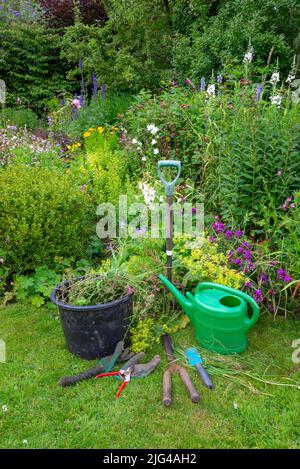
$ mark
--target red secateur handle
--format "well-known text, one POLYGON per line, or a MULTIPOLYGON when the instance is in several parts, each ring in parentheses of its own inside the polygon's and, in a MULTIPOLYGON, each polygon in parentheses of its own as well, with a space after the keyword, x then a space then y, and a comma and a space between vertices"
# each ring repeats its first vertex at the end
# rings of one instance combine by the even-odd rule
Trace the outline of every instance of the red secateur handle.
MULTIPOLYGON (((95 377, 97 378, 101 378, 109 376, 116 376, 118 375, 122 377, 120 371, 116 371, 114 372, 109 372, 100 374, 95 377)), ((125 379, 121 384, 116 394, 116 398, 119 398, 122 391, 125 388, 129 381, 125 379)))

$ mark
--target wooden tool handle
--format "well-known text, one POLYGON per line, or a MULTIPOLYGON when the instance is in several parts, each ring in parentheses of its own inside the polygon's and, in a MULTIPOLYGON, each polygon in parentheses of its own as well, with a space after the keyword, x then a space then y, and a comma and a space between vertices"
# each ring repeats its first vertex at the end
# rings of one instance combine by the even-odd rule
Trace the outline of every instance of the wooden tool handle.
POLYGON ((66 387, 74 385, 78 382, 94 377, 98 374, 103 373, 104 369, 103 365, 97 364, 97 365, 82 372, 78 374, 71 376, 66 376, 60 379, 59 383, 61 387, 66 387))
POLYGON ((168 369, 164 371, 163 378, 163 404, 166 406, 170 406, 172 402, 171 391, 171 373, 168 369))
POLYGON ((182 380, 190 396, 193 403, 196 403, 200 401, 200 395, 194 386, 187 372, 184 368, 180 367, 179 369, 179 373, 182 380))

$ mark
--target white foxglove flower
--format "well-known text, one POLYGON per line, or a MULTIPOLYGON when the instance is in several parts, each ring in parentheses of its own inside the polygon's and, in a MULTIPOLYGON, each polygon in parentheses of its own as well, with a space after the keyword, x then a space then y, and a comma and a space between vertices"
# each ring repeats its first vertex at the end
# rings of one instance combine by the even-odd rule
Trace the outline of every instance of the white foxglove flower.
POLYGON ((271 96, 270 99, 272 104, 277 106, 280 107, 282 102, 282 96, 280 95, 273 95, 275 96, 271 96))
POLYGON ((252 47, 244 56, 243 61, 245 63, 251 63, 253 59, 253 53, 254 51, 252 47))
POLYGON ((4 412, 8 412, 8 408, 7 405, 2 405, 2 411, 4 412))
POLYGON ((153 151, 154 154, 157 155, 159 154, 159 151, 156 147, 153 151))
POLYGON ((291 72, 290 72, 286 80, 287 83, 291 83, 295 78, 295 74, 294 74, 291 72))
POLYGON ((154 139, 152 139, 151 144, 154 145, 158 142, 154 139))
POLYGON ((216 85, 212 84, 208 86, 206 91, 207 97, 215 97, 215 86, 216 85))
POLYGON ((149 207, 149 208, 153 208, 153 203, 155 199, 156 195, 156 193, 155 189, 150 186, 146 183, 139 183, 139 187, 142 191, 146 205, 150 206, 149 207))
POLYGON ((146 161, 146 156, 143 156, 141 160, 144 161, 146 161))
POLYGON ((238 409, 238 404, 236 403, 233 404, 234 409, 238 409))
POLYGON ((147 129, 152 135, 156 135, 159 130, 154 124, 149 124, 148 126, 147 124, 147 129))
POLYGON ((137 144, 137 139, 135 138, 132 139, 132 144, 135 144, 133 145, 137 144))
POLYGON ((274 86, 279 82, 280 76, 279 72, 274 72, 271 77, 270 80, 270 84, 271 82, 272 86, 274 86))

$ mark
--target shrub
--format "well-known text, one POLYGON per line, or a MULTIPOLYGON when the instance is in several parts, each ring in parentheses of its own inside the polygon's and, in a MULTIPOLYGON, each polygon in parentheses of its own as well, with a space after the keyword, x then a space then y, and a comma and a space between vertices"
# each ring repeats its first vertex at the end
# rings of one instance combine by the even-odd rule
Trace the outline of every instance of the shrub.
POLYGON ((59 170, 28 166, 19 164, 0 171, 0 184, 1 188, 0 205, 0 241, 4 254, 4 265, 8 267, 10 272, 19 273, 29 271, 40 265, 47 264, 50 268, 55 256, 81 258, 85 252, 88 243, 89 235, 93 227, 93 208, 87 194, 79 188, 73 177, 68 174, 62 174, 59 170))
POLYGON ((83 184, 89 184, 89 189, 93 195, 96 203, 103 202, 117 203, 120 194, 126 194, 129 196, 133 193, 133 189, 131 185, 129 176, 127 155, 119 148, 118 142, 117 127, 104 127, 100 126, 96 128, 90 128, 84 133, 86 156, 80 161, 74 161, 72 168, 77 173, 83 184))
POLYGON ((4 108, 0 115, 0 126, 5 127, 8 125, 15 126, 19 128, 25 127, 28 129, 33 129, 38 127, 39 122, 38 117, 32 110, 24 108, 25 109, 20 109, 4 108))
POLYGON ((21 101, 23 105, 29 105, 40 113, 43 111, 47 100, 68 88, 68 84, 65 79, 65 65, 59 58, 59 53, 61 38, 58 33, 46 27, 35 4, 31 2, 32 13, 23 13, 22 6, 26 9, 30 3, 26 6, 21 1, 17 11, 6 5, 0 11, 0 60, 1 78, 6 82, 7 90, 7 105, 15 104, 16 100, 21 101))
POLYGON ((247 105, 233 101, 234 109, 226 113, 226 119, 221 124, 219 130, 223 140, 219 150, 219 163, 218 167, 219 181, 217 190, 222 216, 228 221, 258 230, 262 230, 267 225, 273 225, 276 220, 276 214, 286 199, 296 190, 300 188, 300 168, 299 151, 300 147, 299 134, 300 127, 299 110, 296 106, 282 110, 273 105, 263 105, 259 106, 247 105))

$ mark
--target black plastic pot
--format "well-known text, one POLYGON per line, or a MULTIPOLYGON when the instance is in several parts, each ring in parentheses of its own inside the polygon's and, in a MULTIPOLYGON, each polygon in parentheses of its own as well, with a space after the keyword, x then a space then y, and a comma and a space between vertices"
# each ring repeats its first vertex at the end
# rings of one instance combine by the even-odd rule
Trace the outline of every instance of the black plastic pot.
POLYGON ((85 277, 79 277, 58 285, 52 292, 50 297, 52 302, 57 305, 60 313, 61 323, 69 351, 75 355, 88 360, 97 358, 112 354, 118 342, 125 339, 125 346, 129 345, 129 331, 130 321, 133 310, 133 294, 130 294, 118 300, 102 304, 90 306, 74 306, 67 304, 61 302, 62 285, 67 286, 78 280, 82 280, 85 277))

